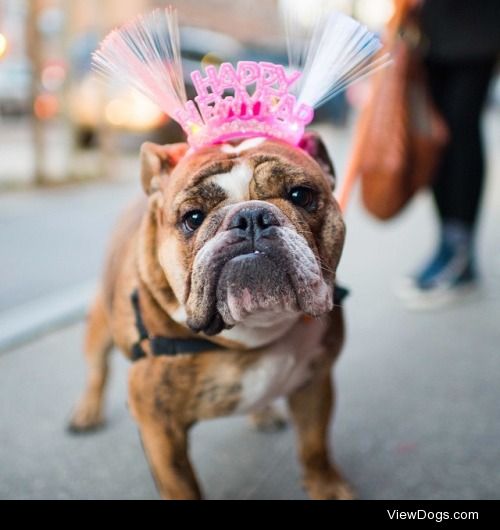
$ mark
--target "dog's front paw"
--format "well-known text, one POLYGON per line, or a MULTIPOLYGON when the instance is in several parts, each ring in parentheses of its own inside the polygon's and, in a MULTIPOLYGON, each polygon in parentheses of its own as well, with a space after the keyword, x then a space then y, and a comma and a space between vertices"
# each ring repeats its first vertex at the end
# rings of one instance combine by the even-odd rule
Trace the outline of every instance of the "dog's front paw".
POLYGON ((78 405, 73 413, 68 425, 68 430, 73 433, 80 433, 93 431, 101 428, 104 424, 104 420, 100 403, 97 403, 93 401, 83 400, 78 405))
POLYGON ((350 486, 335 469, 326 472, 318 473, 305 479, 305 486, 310 498, 316 500, 352 500, 356 498, 354 492, 350 486))

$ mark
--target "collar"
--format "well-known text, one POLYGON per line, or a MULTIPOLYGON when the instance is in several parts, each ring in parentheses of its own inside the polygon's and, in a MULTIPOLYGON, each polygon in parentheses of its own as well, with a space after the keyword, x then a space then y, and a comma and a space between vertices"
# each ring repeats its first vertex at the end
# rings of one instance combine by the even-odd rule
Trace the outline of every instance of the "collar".
POLYGON ((131 295, 131 301, 133 308, 136 326, 139 336, 139 340, 132 345, 132 360, 136 361, 146 357, 149 353, 154 356, 175 356, 183 354, 194 354, 210 350, 223 349, 223 347, 206 339, 200 338, 173 338, 158 336, 151 336, 146 327, 143 320, 140 308, 139 292, 136 288, 131 295))
MULTIPOLYGON (((139 292, 136 288, 131 295, 131 301, 134 313, 135 323, 138 332, 139 338, 132 346, 132 360, 136 361, 148 356, 148 353, 154 356, 175 356, 183 354, 196 354, 201 352, 220 349, 224 349, 224 347, 206 339, 200 338, 173 338, 158 336, 151 336, 148 331, 145 325, 142 317, 140 307, 139 292)), ((335 306, 340 306, 349 293, 347 289, 336 284, 334 290, 334 302, 335 306)))
POLYGON ((342 304, 344 300, 350 293, 349 289, 346 288, 336 283, 335 282, 334 289, 334 307, 338 306, 342 306, 342 304))

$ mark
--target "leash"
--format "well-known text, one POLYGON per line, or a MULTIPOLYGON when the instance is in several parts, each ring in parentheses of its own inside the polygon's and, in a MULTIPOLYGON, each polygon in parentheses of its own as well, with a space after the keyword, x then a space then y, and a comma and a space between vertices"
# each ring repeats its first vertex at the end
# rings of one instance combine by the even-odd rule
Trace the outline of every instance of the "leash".
MULTIPOLYGON (((140 308, 139 292, 136 288, 130 297, 134 313, 136 327, 138 332, 139 338, 132 346, 132 361, 136 361, 141 359, 147 357, 149 353, 154 356, 175 356, 185 354, 195 354, 208 351, 225 349, 225 347, 203 338, 172 338, 160 336, 150 336, 143 320, 140 308), (143 346, 144 341, 148 341, 149 347, 146 352, 143 346)), ((335 285, 334 290, 334 302, 335 306, 340 306, 349 293, 347 289, 341 286, 335 285)))

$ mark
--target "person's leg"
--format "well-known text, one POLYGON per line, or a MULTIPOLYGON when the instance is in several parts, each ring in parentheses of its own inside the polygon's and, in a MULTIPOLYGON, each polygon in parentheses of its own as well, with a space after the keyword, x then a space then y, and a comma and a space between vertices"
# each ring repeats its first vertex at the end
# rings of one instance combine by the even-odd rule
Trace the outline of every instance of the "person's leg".
MULTIPOLYGON (((446 121, 447 109, 448 102, 447 98, 453 86, 453 78, 454 70, 448 63, 427 61, 426 66, 427 80, 431 96, 436 107, 439 112, 446 121)), ((440 251, 440 244, 435 252, 419 270, 415 275, 412 285, 414 281, 416 287, 423 288, 430 284, 437 273, 441 270, 444 257, 440 251)), ((450 162, 450 145, 447 145, 444 149, 434 175, 433 179, 434 183, 440 182, 439 186, 443 191, 439 195, 443 198, 446 194, 445 188, 448 181, 450 162)), ((436 201, 440 230, 442 233, 442 219, 440 205, 441 201, 436 201)), ((435 196, 436 183, 433 187, 434 197, 435 196)))
POLYGON ((473 248, 474 230, 477 219, 484 177, 484 162, 480 126, 481 113, 486 97, 495 60, 490 60, 461 63, 428 63, 429 86, 435 103, 448 125, 450 133, 450 142, 445 150, 435 175, 433 191, 440 222, 440 242, 434 255, 416 277, 416 283, 419 289, 430 289, 442 285, 453 286, 471 282, 475 278, 473 248))
POLYGON ((437 105, 449 127, 450 135, 450 142, 445 152, 442 165, 437 173, 433 189, 441 221, 454 221, 462 224, 473 230, 477 219, 484 176, 484 158, 481 134, 481 115, 488 91, 488 87, 495 63, 494 59, 488 60, 452 63, 447 66, 447 74, 446 93, 438 89, 438 94, 434 95, 437 105))

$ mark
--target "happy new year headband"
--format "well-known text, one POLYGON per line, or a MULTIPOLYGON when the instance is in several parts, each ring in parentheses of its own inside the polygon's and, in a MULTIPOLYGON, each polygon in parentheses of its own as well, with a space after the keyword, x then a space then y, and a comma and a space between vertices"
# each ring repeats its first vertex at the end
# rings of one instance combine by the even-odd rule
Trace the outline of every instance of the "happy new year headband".
POLYGON ((192 100, 187 99, 182 68, 177 10, 170 6, 138 17, 108 35, 93 56, 94 69, 109 77, 126 81, 153 101, 169 116, 180 124, 186 133, 188 142, 193 149, 231 139, 260 136, 276 138, 297 146, 304 133, 304 129, 313 119, 314 109, 343 90, 355 81, 388 63, 387 55, 371 60, 381 46, 379 39, 364 26, 346 15, 337 12, 319 13, 304 40, 301 35, 302 26, 298 12, 288 8, 284 13, 289 61, 289 68, 268 62, 241 61, 234 65, 225 62, 218 67, 206 66, 205 72, 193 71, 191 77, 197 96, 192 100))

